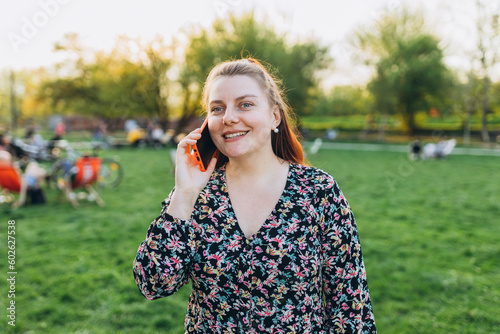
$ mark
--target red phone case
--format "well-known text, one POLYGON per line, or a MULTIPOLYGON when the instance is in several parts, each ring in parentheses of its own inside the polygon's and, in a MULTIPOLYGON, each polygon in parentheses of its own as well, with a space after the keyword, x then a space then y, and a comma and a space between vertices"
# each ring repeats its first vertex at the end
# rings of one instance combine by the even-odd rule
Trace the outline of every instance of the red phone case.
POLYGON ((192 153, 195 155, 197 163, 201 171, 205 172, 210 162, 215 155, 217 150, 208 132, 208 128, 206 129, 208 121, 208 118, 206 118, 201 127, 202 131, 202 136, 197 142, 197 143, 192 146, 192 153))

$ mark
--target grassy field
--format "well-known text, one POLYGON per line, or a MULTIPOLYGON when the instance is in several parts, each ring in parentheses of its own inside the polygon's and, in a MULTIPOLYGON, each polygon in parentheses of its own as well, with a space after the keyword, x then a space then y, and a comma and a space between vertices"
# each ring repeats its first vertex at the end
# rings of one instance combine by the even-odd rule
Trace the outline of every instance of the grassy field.
MULTIPOLYGON (((451 156, 448 160, 408 162, 404 154, 387 152, 320 151, 309 159, 312 163, 334 175, 352 206, 358 224, 379 333, 500 333, 500 223, 500 181, 498 157, 451 156)), ((189 291, 188 285, 174 296, 151 302, 141 296, 132 277, 132 263, 138 246, 145 236, 149 223, 158 215, 161 202, 174 184, 167 151, 123 149, 119 151, 104 151, 101 155, 118 155, 125 170, 125 177, 118 189, 105 189, 102 194, 107 206, 101 208, 89 202, 74 210, 67 202, 58 200, 55 191, 47 191, 49 203, 44 206, 33 206, 11 211, 4 207, 0 209, 2 220, 0 269, 4 276, 0 281, 2 316, 0 332, 27 333, 183 333, 183 323, 189 291), (8 326, 7 309, 7 222, 10 218, 16 220, 16 327, 8 326)))

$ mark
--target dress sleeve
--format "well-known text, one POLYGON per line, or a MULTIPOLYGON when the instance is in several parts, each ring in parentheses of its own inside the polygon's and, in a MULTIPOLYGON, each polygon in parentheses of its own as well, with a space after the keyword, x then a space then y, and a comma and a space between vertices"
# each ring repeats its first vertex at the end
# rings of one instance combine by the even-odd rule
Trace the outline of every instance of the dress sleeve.
POLYGON ((320 205, 322 209, 321 215, 324 219, 322 229, 322 247, 324 259, 323 274, 323 290, 325 297, 325 304, 327 319, 330 329, 329 333, 356 333, 371 334, 376 333, 376 327, 367 282, 365 269, 358 234, 354 217, 350 207, 342 192, 335 181, 331 179, 328 186, 324 190, 320 205))
POLYGON ((162 203, 162 207, 161 214, 151 224, 147 233, 146 238, 139 247, 134 263, 133 270, 136 283, 143 295, 150 300, 156 299, 170 295, 178 291, 181 286, 188 283, 189 279, 189 273, 192 262, 194 252, 196 251, 196 241, 195 234, 197 230, 197 223, 193 220, 183 220, 175 218, 166 213, 172 192, 169 197, 162 203))

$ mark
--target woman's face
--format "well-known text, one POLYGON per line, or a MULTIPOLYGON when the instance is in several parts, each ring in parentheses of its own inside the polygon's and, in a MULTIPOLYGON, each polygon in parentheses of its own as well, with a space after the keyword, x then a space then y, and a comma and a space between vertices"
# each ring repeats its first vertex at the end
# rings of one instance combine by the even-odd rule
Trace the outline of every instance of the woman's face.
POLYGON ((212 85, 209 92, 208 111, 208 125, 211 136, 218 149, 230 159, 245 158, 255 158, 259 161, 273 154, 271 143, 271 131, 280 124, 280 114, 277 106, 271 107, 265 93, 254 78, 244 75, 228 77, 219 77, 212 85))

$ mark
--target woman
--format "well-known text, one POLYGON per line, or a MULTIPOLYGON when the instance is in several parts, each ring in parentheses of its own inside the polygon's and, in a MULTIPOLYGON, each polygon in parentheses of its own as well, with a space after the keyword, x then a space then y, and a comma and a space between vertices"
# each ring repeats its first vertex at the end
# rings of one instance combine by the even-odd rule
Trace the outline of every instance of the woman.
POLYGON ((133 266, 136 282, 146 299, 154 299, 171 295, 191 279, 192 287, 185 323, 186 333, 376 333, 375 325, 355 221, 349 206, 334 179, 323 171, 304 165, 302 149, 291 128, 288 109, 276 82, 258 61, 250 59, 221 63, 211 71, 204 88, 203 103, 208 115, 208 128, 219 152, 205 173, 199 170, 189 149, 201 136, 199 128, 178 143, 176 162, 175 188, 164 202, 161 214, 150 226, 146 239, 140 246, 133 266))

